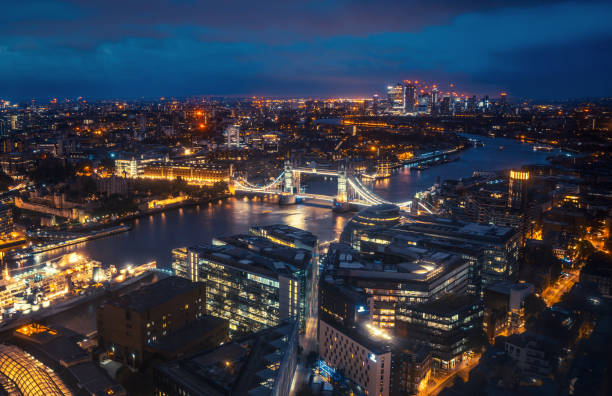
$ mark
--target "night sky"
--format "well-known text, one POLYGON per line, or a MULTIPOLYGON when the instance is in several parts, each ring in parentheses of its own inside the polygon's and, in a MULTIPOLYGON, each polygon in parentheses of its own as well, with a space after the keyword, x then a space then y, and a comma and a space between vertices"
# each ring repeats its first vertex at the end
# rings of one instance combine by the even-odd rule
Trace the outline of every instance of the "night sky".
POLYGON ((0 99, 47 99, 52 97, 123 98, 206 95, 332 96, 369 96, 375 93, 383 94, 387 84, 406 79, 417 79, 437 83, 443 88, 454 82, 458 92, 498 95, 503 89, 513 97, 548 98, 565 98, 612 95, 612 1, 498 0, 376 0, 362 1, 224 0, 212 1, 178 0, 68 0, 48 1, 2 0, 0 4, 0 99))

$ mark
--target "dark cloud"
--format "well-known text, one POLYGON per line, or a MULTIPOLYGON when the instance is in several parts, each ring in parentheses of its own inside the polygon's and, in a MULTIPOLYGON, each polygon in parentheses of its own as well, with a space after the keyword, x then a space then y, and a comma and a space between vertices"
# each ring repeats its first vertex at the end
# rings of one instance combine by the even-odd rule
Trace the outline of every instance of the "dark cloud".
POLYGON ((386 83, 409 77, 444 82, 454 82, 465 91, 496 92, 501 89, 527 96, 570 96, 595 94, 612 89, 610 81, 603 71, 611 52, 609 16, 612 12, 612 5, 606 1, 513 0, 426 1, 422 0, 382 1, 348 0, 270 0, 263 2, 240 0, 215 1, 179 0, 64 0, 32 1, 4 0, 0 21, 0 97, 16 98, 78 95, 103 97, 114 96, 130 97, 172 95, 213 94, 326 95, 338 94, 363 95, 381 91, 386 83), (569 76, 580 77, 565 85, 565 91, 558 89, 569 76), (563 59, 564 53, 577 52, 581 57, 563 59), (556 65, 547 64, 548 58, 556 60, 556 65), (588 74, 589 66, 598 72, 588 74))
POLYGON ((488 86, 496 85, 506 89, 515 96, 545 98, 565 97, 574 93, 579 96, 609 96, 612 91, 612 35, 605 37, 585 39, 561 45, 543 45, 504 53, 496 54, 496 62, 497 68, 487 70, 473 80, 478 83, 488 86))

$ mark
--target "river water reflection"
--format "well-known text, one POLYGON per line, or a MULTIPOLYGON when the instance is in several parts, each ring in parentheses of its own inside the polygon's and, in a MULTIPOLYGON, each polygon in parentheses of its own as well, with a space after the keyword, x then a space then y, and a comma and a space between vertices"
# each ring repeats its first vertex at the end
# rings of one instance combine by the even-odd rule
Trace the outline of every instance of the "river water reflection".
MULTIPOLYGON (((164 266, 169 266, 172 248, 210 242, 212 237, 247 232, 250 226, 278 223, 284 223, 313 232, 322 240, 328 240, 338 236, 351 214, 338 215, 325 208, 306 205, 283 206, 258 198, 232 198, 203 206, 178 209, 136 220, 131 231, 101 239, 91 241, 72 248, 100 261, 105 265, 141 264, 153 260, 164 266)), ((428 188, 438 180, 451 179, 471 176, 474 171, 506 169, 532 163, 544 163, 551 153, 533 151, 532 146, 505 139, 497 139, 478 136, 485 146, 468 149, 460 154, 461 160, 417 172, 404 168, 395 171, 391 177, 374 183, 373 190, 382 197, 395 202, 410 200, 417 192, 428 188)), ((305 181, 309 192, 334 194, 337 182, 331 179, 305 181)))

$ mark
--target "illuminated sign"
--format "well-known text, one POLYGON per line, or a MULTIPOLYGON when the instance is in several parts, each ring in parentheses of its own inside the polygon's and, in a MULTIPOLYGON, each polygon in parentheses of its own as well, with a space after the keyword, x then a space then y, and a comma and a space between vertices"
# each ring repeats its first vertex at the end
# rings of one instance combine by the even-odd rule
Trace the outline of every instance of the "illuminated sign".
POLYGON ((371 361, 375 363, 377 362, 376 355, 372 353, 371 352, 368 356, 371 361))

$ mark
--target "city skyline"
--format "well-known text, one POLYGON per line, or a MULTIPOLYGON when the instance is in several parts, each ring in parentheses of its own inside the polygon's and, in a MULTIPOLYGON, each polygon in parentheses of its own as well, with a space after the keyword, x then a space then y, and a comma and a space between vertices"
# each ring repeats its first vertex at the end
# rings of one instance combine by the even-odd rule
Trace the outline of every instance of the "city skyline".
POLYGON ((605 20, 612 7, 601 1, 575 2, 552 1, 514 2, 507 1, 429 4, 422 2, 382 2, 294 3, 274 2, 255 6, 248 3, 218 4, 187 1, 132 2, 126 3, 57 1, 53 2, 9 2, 3 6, 0 47, 4 62, 0 63, 0 97, 13 100, 86 97, 91 99, 180 97, 203 95, 292 97, 329 96, 368 97, 375 93, 384 94, 385 85, 408 79, 437 81, 441 87, 454 84, 462 91, 494 97, 504 90, 513 98, 569 98, 606 96, 612 86, 608 71, 612 63, 611 48, 612 29, 605 20))

